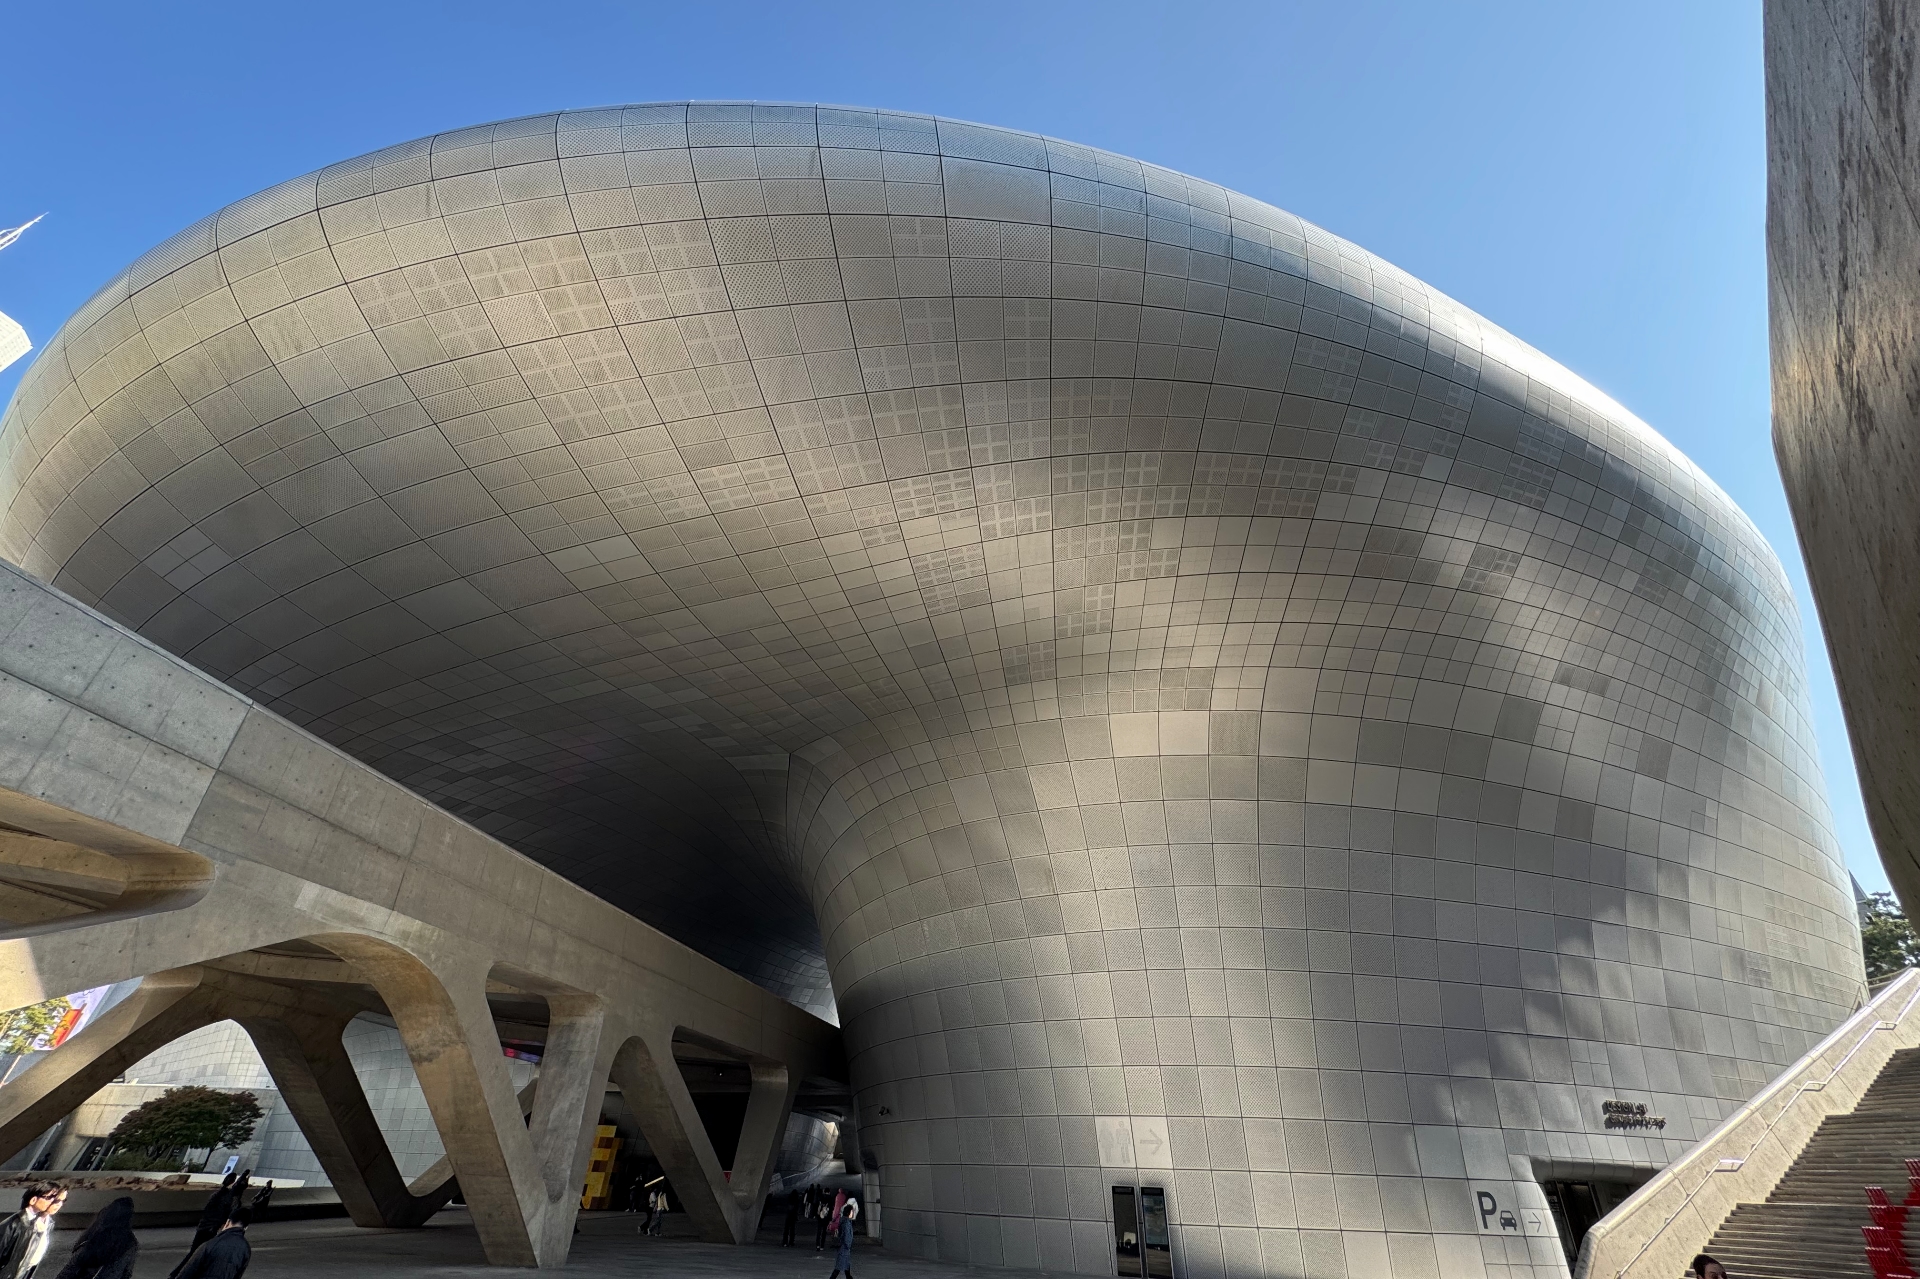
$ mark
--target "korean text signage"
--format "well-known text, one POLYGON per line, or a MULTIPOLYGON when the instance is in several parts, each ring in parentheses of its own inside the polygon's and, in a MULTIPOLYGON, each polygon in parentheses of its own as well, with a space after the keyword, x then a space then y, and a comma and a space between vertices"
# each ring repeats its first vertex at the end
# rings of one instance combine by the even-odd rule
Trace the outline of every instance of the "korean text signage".
POLYGON ((1664 1117, 1649 1114, 1646 1104, 1615 1100, 1605 1100, 1602 1104, 1603 1125, 1609 1129, 1664 1129, 1667 1121, 1664 1117))

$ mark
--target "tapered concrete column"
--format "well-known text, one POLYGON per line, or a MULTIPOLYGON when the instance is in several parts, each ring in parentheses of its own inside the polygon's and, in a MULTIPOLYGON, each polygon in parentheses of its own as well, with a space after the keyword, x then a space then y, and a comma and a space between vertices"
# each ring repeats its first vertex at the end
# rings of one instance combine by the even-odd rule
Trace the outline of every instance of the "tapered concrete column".
POLYGON ((407 1227, 421 1224, 450 1200, 453 1186, 447 1176, 430 1183, 434 1189, 416 1195, 401 1176, 341 1039, 353 1010, 334 1017, 290 1016, 277 1020, 249 1017, 242 1022, 267 1066, 284 1101, 356 1226, 407 1227))
POLYGON ((547 992, 550 1018, 531 1107, 516 1098, 515 1115, 525 1115, 539 1182, 532 1189, 545 1195, 536 1216, 540 1255, 563 1262, 569 1248, 591 1151, 594 1128, 598 1125, 618 1037, 605 1034, 605 1012, 599 999, 551 989, 547 992))
POLYGON ((635 1036, 624 1044, 614 1061, 613 1078, 701 1236, 709 1242, 746 1243, 754 1238, 764 1206, 768 1177, 799 1086, 799 1073, 772 1063, 752 1063, 752 1091, 729 1178, 706 1133, 696 1105, 673 1058, 670 1031, 651 1036, 635 1036))
POLYGON ((742 1216, 740 1242, 750 1242, 755 1236, 764 1207, 769 1178, 776 1163, 800 1082, 798 1074, 777 1063, 751 1063, 751 1092, 733 1160, 728 1184, 742 1216))
MULTIPOLYGON (((437 1205, 444 1206, 458 1186, 451 1159, 444 1155, 408 1184, 408 1191, 418 1200, 433 1199, 437 1205)), ((537 1074, 518 1094, 523 1119, 530 1116, 539 1085, 537 1074)))
POLYGON ((376 986, 394 1017, 488 1257, 495 1264, 551 1266, 563 1263, 579 1201, 573 1166, 585 1156, 580 1144, 589 1100, 596 1114, 605 1074, 596 1093, 593 1076, 602 1056, 597 1048, 604 1014, 597 1001, 580 995, 572 1005, 555 1008, 532 1129, 522 1123, 520 1104, 511 1086, 486 997, 489 965, 477 956, 447 957, 431 969, 421 958, 364 938, 334 937, 325 943, 353 960, 376 986))
POLYGON ((649 1147, 680 1197, 681 1204, 704 1241, 718 1243, 739 1242, 725 1191, 726 1181, 692 1098, 673 1060, 669 1033, 656 1043, 640 1035, 627 1040, 614 1059, 612 1077, 639 1125, 649 1147))

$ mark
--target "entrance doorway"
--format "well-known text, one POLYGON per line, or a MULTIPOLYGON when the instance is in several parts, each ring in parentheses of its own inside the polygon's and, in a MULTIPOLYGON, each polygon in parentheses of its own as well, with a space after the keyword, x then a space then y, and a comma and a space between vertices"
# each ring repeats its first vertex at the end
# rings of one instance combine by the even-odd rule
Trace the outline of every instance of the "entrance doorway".
POLYGON ((1153 1185, 1113 1185, 1112 1190, 1116 1272, 1123 1279, 1175 1279, 1171 1254, 1169 1217, 1165 1187, 1153 1185))
POLYGON ((1543 1190, 1570 1269, 1576 1265, 1581 1244, 1591 1227, 1637 1189, 1637 1184, 1622 1181, 1590 1180, 1586 1181, 1544 1181, 1540 1183, 1543 1190))

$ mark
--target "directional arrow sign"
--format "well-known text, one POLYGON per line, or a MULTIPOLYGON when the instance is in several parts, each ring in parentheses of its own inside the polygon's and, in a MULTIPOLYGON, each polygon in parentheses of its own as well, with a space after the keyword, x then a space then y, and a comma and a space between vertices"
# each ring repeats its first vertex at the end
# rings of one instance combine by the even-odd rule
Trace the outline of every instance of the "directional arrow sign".
POLYGON ((1133 1125, 1136 1162, 1139 1167, 1170 1169, 1173 1165, 1167 1120, 1163 1117, 1134 1117, 1133 1125))

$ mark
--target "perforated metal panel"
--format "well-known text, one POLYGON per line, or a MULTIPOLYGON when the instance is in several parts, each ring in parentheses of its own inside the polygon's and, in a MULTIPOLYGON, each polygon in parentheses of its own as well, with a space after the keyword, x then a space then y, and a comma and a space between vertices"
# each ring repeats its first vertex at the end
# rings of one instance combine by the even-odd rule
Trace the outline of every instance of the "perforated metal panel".
POLYGON ((1655 1165, 1704 1132, 1840 1019, 1861 988, 1852 912, 1809 731, 1798 621, 1777 560, 1729 499, 1642 422, 1510 336, 1362 250, 1263 203, 1169 171, 1051 139, 885 111, 697 103, 564 113, 443 134, 335 166, 243 201, 139 261, 48 344, 0 426, 0 551, 635 914, 804 1003, 839 1005, 894 1248, 980 1263, 1111 1271, 1110 1185, 1166 1188, 1176 1274, 1562 1274, 1556 1241, 1477 1234, 1469 1186, 1499 1184, 1544 1211, 1528 1160, 1655 1165), (1641 1098, 1669 1120, 1654 1136, 1604 1130, 1601 1099, 1641 1098))

